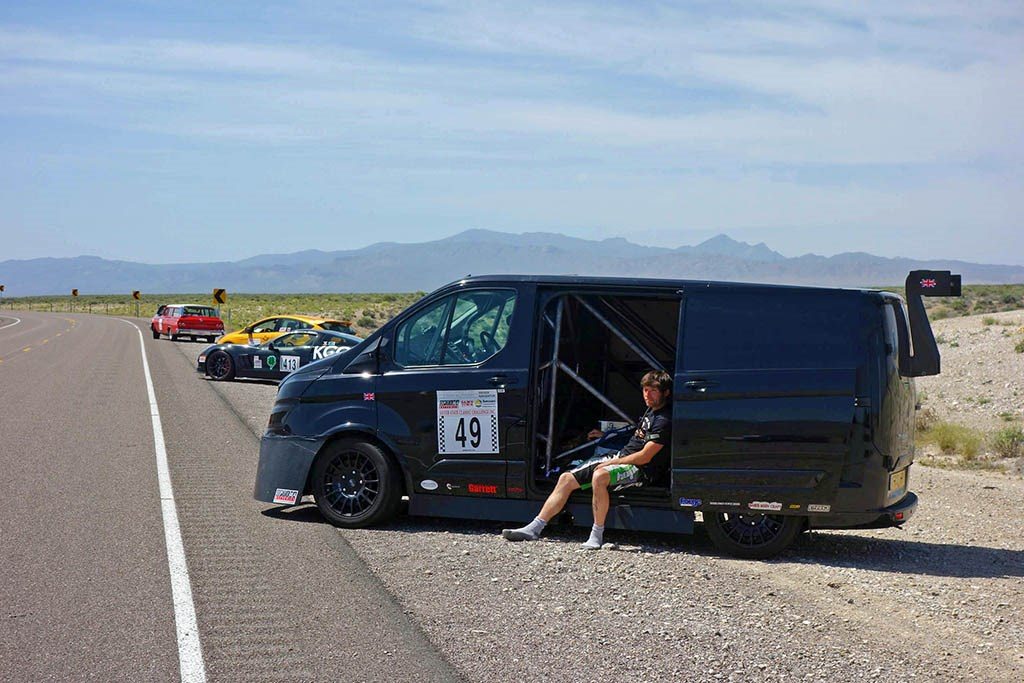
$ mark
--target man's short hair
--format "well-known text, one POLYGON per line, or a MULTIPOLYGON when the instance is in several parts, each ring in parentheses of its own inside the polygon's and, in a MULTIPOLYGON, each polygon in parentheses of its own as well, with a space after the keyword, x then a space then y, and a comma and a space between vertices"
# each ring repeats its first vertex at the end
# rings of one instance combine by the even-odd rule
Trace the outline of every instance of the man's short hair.
POLYGON ((648 386, 655 387, 662 392, 670 391, 672 384, 672 378, 667 372, 655 370, 650 370, 641 378, 641 386, 648 386))

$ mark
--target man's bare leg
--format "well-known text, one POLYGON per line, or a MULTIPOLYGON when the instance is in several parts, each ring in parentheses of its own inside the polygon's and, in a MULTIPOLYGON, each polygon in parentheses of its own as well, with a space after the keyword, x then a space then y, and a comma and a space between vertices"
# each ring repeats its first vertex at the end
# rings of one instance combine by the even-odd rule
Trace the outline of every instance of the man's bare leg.
POLYGON ((610 483, 610 474, 603 468, 599 467, 595 470, 592 480, 592 509, 594 522, 589 539, 582 546, 588 549, 599 549, 603 543, 603 531, 609 507, 609 496, 608 487, 610 483))
POLYGON ((516 529, 504 529, 501 534, 509 541, 536 540, 548 522, 561 511, 573 491, 580 488, 579 484, 571 473, 567 472, 561 475, 555 488, 546 500, 539 514, 529 525, 516 529))

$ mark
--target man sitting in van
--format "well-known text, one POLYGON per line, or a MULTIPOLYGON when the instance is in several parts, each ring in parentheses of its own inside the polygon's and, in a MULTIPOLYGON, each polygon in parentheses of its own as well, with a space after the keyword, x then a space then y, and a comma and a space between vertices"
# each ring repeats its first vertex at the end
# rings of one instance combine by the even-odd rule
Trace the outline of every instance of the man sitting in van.
MULTIPOLYGON (((671 392, 672 378, 667 372, 653 370, 646 373, 641 380, 644 402, 649 407, 639 421, 638 427, 625 447, 618 453, 590 461, 561 475, 555 488, 546 500, 536 518, 529 524, 520 528, 503 530, 502 535, 509 541, 536 541, 548 522, 561 511, 574 490, 592 488, 593 525, 589 539, 582 546, 588 549, 599 549, 603 543, 604 525, 609 507, 609 491, 661 480, 662 471, 667 471, 669 449, 664 448, 671 442, 671 410, 668 403, 671 392)), ((603 435, 599 430, 592 430, 588 437, 597 438, 603 435)))

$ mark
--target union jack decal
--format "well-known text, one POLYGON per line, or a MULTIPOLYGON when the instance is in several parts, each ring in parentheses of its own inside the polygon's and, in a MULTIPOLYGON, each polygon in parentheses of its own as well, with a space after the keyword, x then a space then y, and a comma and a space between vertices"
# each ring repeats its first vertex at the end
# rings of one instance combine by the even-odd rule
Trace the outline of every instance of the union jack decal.
POLYGON ((920 282, 920 286, 923 288, 935 288, 937 285, 937 281, 934 279, 922 279, 920 282))
POLYGON ((375 393, 364 393, 363 396, 363 400, 366 401, 374 401, 375 399, 375 393))

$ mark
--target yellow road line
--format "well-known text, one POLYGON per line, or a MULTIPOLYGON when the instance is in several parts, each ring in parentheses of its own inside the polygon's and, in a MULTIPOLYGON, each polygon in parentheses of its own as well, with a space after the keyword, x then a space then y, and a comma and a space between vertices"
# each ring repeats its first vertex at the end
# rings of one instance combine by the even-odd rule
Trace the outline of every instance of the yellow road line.
POLYGON ((26 347, 21 350, 24 352, 28 352, 30 351, 32 347, 26 347))

